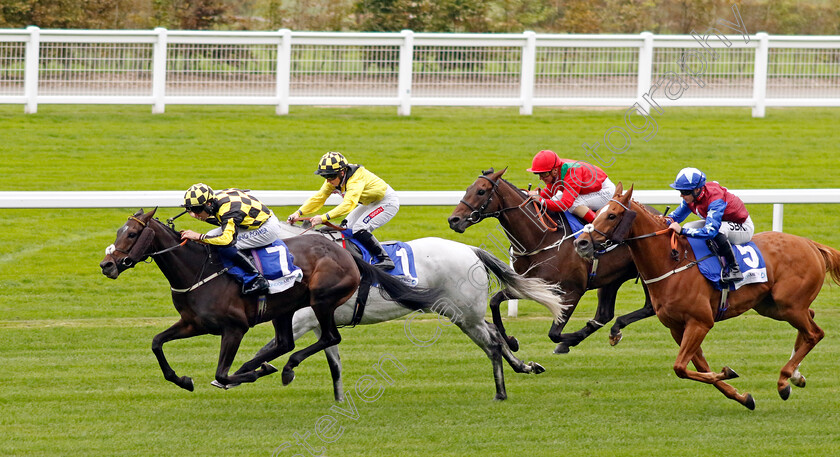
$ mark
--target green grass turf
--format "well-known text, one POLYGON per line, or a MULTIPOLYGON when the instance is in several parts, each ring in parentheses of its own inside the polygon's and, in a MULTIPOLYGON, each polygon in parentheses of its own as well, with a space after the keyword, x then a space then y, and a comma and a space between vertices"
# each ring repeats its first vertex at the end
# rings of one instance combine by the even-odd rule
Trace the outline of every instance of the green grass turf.
MULTIPOLYGON (((796 333, 786 324, 765 319, 752 312, 715 326, 703 347, 712 367, 731 366, 743 376, 732 384, 755 395, 758 410, 751 412, 720 395, 713 387, 676 378, 671 368, 677 350, 666 329, 653 318, 626 328, 623 343, 610 348, 603 330, 564 356, 552 356, 545 310, 530 302, 521 303, 520 318, 507 320, 508 329, 523 343, 519 357, 540 362, 548 371, 538 376, 517 375, 506 368, 509 401, 494 402, 489 360, 458 330, 448 326, 434 346, 419 348, 406 337, 402 321, 341 330, 346 389, 356 398, 357 419, 334 412, 328 370, 320 354, 302 364, 292 385, 283 388, 277 375, 225 393, 210 386, 218 353, 219 338, 208 336, 166 344, 165 351, 177 373, 195 377, 196 392, 188 393, 163 380, 150 349, 151 337, 177 320, 164 279, 155 265, 141 265, 112 282, 97 267, 116 230, 135 209, 0 209, 0 364, 6 373, 0 394, 0 455, 269 455, 285 442, 310 433, 308 442, 328 455, 603 455, 840 455, 840 378, 835 371, 840 350, 840 286, 827 285, 812 307, 827 336, 802 365, 809 384, 783 403, 775 392, 778 371, 789 355, 796 333), (361 402, 353 387, 383 354, 392 354, 407 370, 391 372, 394 381, 376 401, 361 402), (342 435, 327 444, 315 437, 317 420, 328 414, 337 419, 342 435)), ((0 106, 0 190, 176 190, 201 180, 217 188, 232 186, 271 190, 314 190, 320 182, 311 172, 323 151, 342 150, 352 161, 365 164, 399 190, 464 190, 482 168, 511 166, 507 177, 521 186, 538 182, 524 170, 537 150, 550 147, 563 156, 582 157, 581 143, 600 141, 606 129, 622 123, 620 110, 569 111, 538 109, 534 116, 520 116, 512 109, 415 108, 413 117, 397 118, 393 108, 337 109, 293 108, 291 116, 276 117, 268 107, 168 107, 165 115, 150 115, 148 107, 40 106, 38 115, 22 115, 20 106, 0 106)), ((659 120, 659 134, 649 143, 639 139, 607 169, 613 179, 645 189, 664 189, 683 166, 697 166, 731 188, 840 187, 835 147, 840 139, 836 109, 769 110, 767 119, 751 119, 746 109, 667 109, 659 120)), ((493 240, 501 236, 495 221, 488 220, 460 235, 447 229, 447 207, 403 207, 395 219, 376 233, 384 240, 439 236, 486 247, 501 255, 493 240)), ((840 248, 837 205, 785 205, 785 230, 840 248)), ((271 336, 270 326, 260 326, 248 333, 236 361, 242 363, 271 336)), ((620 292, 617 313, 627 313, 642 304, 641 286, 627 283, 620 292)), ((586 296, 567 328, 576 331, 594 314, 594 293, 586 296)), ((758 231, 771 229, 772 205, 750 205, 758 231)), ((411 328, 433 334, 435 320, 422 320, 411 328)), ((181 218, 178 227, 206 230, 208 226, 181 218)), ((309 454, 301 448, 289 448, 278 455, 309 454)), ((160 217, 174 216, 174 208, 160 208, 160 217)), ((282 216, 294 208, 274 208, 282 216)))

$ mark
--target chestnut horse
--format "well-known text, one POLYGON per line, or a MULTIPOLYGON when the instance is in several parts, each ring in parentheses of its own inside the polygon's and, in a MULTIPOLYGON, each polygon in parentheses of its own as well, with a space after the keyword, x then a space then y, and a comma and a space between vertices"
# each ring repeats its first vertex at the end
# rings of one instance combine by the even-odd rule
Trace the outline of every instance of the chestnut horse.
POLYGON ((178 232, 153 218, 155 210, 145 213, 140 209, 118 230, 115 243, 108 248, 100 267, 105 276, 115 279, 125 270, 150 257, 154 260, 171 285, 173 303, 181 318, 174 325, 154 337, 152 345, 165 379, 189 391, 194 389, 193 380, 187 376, 179 377, 168 363, 161 346, 169 341, 207 334, 221 335, 221 348, 214 380, 224 385, 252 382, 277 370, 267 362, 294 349, 292 318, 296 310, 307 307, 313 309, 322 330, 320 337, 315 343, 291 355, 281 373, 284 386, 294 379, 294 368, 310 355, 341 342, 334 318, 334 311, 354 294, 360 283, 361 274, 370 275, 390 297, 402 305, 414 310, 432 306, 440 297, 439 293, 425 289, 412 287, 357 258, 327 239, 316 236, 293 237, 283 240, 303 273, 303 278, 286 291, 269 295, 262 304, 256 296, 240 295, 240 287, 231 276, 226 274, 218 256, 209 246, 196 242, 182 243, 178 232), (276 332, 276 345, 247 362, 232 375, 228 373, 242 339, 249 328, 271 320, 276 332))
POLYGON ((791 389, 789 380, 799 387, 804 387, 804 377, 797 373, 799 365, 812 348, 823 338, 825 332, 813 321, 814 311, 809 307, 822 288, 827 270, 835 282, 840 283, 840 251, 805 238, 780 232, 764 232, 755 235, 752 240, 762 253, 766 264, 767 282, 744 285, 728 294, 728 306, 719 309, 722 295, 695 267, 696 262, 687 240, 668 230, 668 224, 662 216, 651 214, 632 198, 632 187, 625 194, 620 183, 610 204, 599 211, 596 218, 575 243, 581 256, 590 256, 595 247, 613 243, 627 243, 642 278, 647 282, 654 309, 660 321, 670 329, 672 337, 681 346, 673 368, 678 377, 712 384, 725 395, 752 410, 756 403, 749 393, 739 394, 736 389, 724 381, 739 376, 727 366, 719 373, 711 372, 700 345, 716 320, 730 319, 752 309, 761 315, 787 322, 798 331, 792 356, 782 369, 776 386, 783 401, 789 398, 791 389), (690 360, 698 371, 688 370, 687 365, 690 360))
MULTIPOLYGON (((513 249, 514 271, 527 277, 539 278, 559 286, 564 292, 563 301, 567 306, 560 322, 553 323, 548 337, 558 345, 554 353, 564 353, 613 319, 617 291, 624 282, 638 276, 627 247, 620 247, 600 255, 594 273, 592 263, 581 259, 574 251, 572 232, 564 216, 558 224, 548 220, 546 214, 540 214, 528 194, 502 178, 507 169, 486 171, 470 186, 448 220, 451 229, 459 233, 487 218, 497 218, 508 237, 513 249), (577 332, 563 334, 562 330, 584 293, 591 289, 598 289, 598 304, 595 317, 577 332)), ((610 331, 610 344, 616 345, 622 338, 621 329, 630 323, 655 315, 647 296, 644 307, 617 319, 610 331)), ((506 335, 499 311, 500 302, 519 297, 506 288, 491 297, 490 305, 495 325, 514 350, 519 346, 515 339, 506 335)))

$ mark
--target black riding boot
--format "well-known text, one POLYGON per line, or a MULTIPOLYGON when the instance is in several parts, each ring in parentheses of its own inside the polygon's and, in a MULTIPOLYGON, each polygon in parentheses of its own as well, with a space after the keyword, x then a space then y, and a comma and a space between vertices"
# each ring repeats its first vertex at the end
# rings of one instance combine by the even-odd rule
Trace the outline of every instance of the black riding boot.
POLYGON ((254 265, 246 254, 236 249, 236 253, 231 259, 235 265, 243 270, 246 275, 252 275, 257 277, 249 283, 243 283, 242 288, 242 294, 247 295, 262 293, 267 291, 269 287, 268 281, 265 278, 254 265))
POLYGON ((727 272, 722 277, 722 281, 729 283, 733 283, 742 280, 743 277, 731 246, 725 233, 720 232, 715 236, 714 240, 718 248, 718 252, 725 258, 728 268, 727 272))
POLYGON ((362 230, 353 234, 353 237, 361 243, 370 253, 374 260, 373 265, 385 270, 389 270, 394 268, 395 264, 372 233, 366 230, 362 230))

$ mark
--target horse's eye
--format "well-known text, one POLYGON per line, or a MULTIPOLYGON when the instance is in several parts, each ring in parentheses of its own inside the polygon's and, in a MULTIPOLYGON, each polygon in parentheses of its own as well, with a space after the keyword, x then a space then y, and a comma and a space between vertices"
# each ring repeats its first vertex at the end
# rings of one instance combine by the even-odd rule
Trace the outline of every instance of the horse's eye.
POLYGON ((136 232, 133 232, 128 234, 128 238, 132 239, 137 237, 138 236, 136 232))
POLYGON ((481 189, 477 191, 477 194, 480 196, 484 195, 487 192, 483 189, 481 189))
POLYGON ((618 217, 614 214, 612 213, 608 215, 608 219, 611 220, 617 219, 615 218, 618 217))

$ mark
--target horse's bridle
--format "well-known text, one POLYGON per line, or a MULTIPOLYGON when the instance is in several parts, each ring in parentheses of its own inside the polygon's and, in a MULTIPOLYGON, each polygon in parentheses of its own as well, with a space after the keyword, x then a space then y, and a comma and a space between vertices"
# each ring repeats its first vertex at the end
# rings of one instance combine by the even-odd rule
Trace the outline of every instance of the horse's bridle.
POLYGON ((487 218, 497 217, 504 211, 513 208, 508 208, 489 213, 485 212, 486 208, 492 203, 493 197, 496 193, 499 183, 484 175, 478 177, 486 180, 491 183, 492 187, 489 191, 489 195, 485 202, 478 208, 476 208, 469 203, 462 199, 459 201, 471 210, 470 215, 465 219, 468 221, 474 223, 478 223, 487 218))
POLYGON ((109 255, 116 251, 127 255, 119 262, 126 268, 131 268, 137 264, 155 256, 171 251, 186 244, 187 240, 159 251, 148 253, 145 252, 151 244, 154 234, 153 229, 145 222, 134 216, 130 216, 127 220, 133 220, 140 224, 143 228, 139 236, 128 251, 117 248, 112 244, 106 248, 106 254, 109 255))

